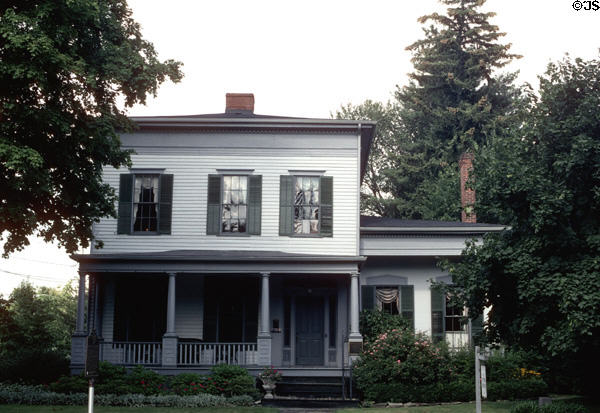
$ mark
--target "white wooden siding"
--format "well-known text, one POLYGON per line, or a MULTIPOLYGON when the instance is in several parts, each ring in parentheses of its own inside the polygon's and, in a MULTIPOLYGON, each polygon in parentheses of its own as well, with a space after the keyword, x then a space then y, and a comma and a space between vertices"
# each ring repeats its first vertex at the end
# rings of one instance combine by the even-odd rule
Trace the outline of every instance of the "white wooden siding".
MULTIPOLYGON (((415 330, 430 335, 431 333, 431 295, 430 288, 431 282, 429 281, 448 274, 437 268, 435 259, 391 259, 387 260, 369 259, 368 258, 360 273, 361 285, 367 285, 367 279, 371 277, 394 276, 407 278, 407 285, 414 285, 414 302, 415 306, 414 310, 415 330)), ((398 284, 402 284, 403 280, 398 282, 398 284)))
POLYGON ((203 285, 204 278, 200 276, 177 276, 176 283, 176 329, 177 335, 181 338, 203 339, 203 333, 204 290, 203 285))
MULTIPOLYGON (((320 254, 357 255, 357 199, 359 195, 357 162, 358 150, 349 148, 349 143, 356 142, 356 135, 346 135, 344 144, 336 148, 319 149, 293 148, 199 148, 163 147, 137 148, 137 154, 132 156, 133 168, 164 168, 164 173, 174 174, 172 229, 172 235, 116 235, 117 219, 104 219, 94 226, 95 237, 104 242, 104 248, 97 250, 92 249, 92 253, 108 253, 158 251, 186 249, 229 250, 257 250, 320 254), (262 223, 260 236, 206 236, 207 204, 207 175, 217 173, 217 169, 254 169, 254 174, 263 176, 262 223), (279 191, 280 175, 289 175, 289 170, 324 171, 326 176, 332 176, 334 185, 333 228, 333 237, 313 238, 279 237, 279 191)), ((103 179, 118 191, 119 175, 128 171, 106 167, 103 179)), ((278 137, 290 147, 290 140, 302 138, 291 134, 278 137)), ((320 139, 327 140, 329 136, 323 135, 320 139)))

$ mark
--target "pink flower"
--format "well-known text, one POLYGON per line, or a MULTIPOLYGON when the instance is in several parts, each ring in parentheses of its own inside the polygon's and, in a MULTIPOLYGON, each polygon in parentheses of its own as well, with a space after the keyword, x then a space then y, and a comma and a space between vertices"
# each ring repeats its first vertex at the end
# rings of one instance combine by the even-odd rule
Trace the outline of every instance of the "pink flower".
POLYGON ((401 360, 399 358, 397 361, 398 366, 399 365, 401 364, 401 360))

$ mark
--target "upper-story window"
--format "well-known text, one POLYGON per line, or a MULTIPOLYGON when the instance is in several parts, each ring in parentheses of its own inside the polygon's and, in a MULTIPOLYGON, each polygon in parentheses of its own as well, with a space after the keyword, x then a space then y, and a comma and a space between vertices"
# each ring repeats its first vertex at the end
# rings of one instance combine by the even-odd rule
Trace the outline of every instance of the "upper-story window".
POLYGON ((212 174, 208 176, 207 215, 207 235, 259 235, 261 230, 262 175, 236 174, 231 174, 212 174))
POLYGON ((173 174, 156 173, 152 170, 138 173, 120 174, 118 221, 117 228, 117 234, 171 234, 171 229, 173 182, 173 174))
POLYGON ((134 217, 133 232, 156 232, 158 227, 158 213, 159 205, 158 201, 159 187, 159 175, 135 175, 134 193, 133 202, 133 213, 134 217))
POLYGON ((316 236, 329 237, 333 236, 333 178, 328 176, 298 175, 280 175, 280 205, 279 234, 290 236, 316 236))
POLYGON ((319 208, 320 204, 319 198, 320 188, 320 177, 308 176, 295 176, 294 218, 294 225, 293 229, 295 234, 319 234, 320 230, 319 208))
POLYGON ((222 215, 222 224, 221 229, 222 233, 246 233, 247 227, 247 212, 248 176, 226 175, 223 178, 222 215))

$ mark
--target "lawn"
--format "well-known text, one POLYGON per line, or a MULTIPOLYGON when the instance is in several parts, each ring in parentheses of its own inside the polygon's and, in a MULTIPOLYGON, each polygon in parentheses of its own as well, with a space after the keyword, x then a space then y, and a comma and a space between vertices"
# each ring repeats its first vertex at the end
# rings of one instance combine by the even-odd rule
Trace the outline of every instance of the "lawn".
MULTIPOLYGON (((139 408, 117 407, 105 407, 97 406, 93 408, 95 413, 140 413, 144 412, 155 413, 249 413, 277 413, 277 409, 254 407, 215 408, 153 408, 147 407, 139 408)), ((82 413, 87 411, 87 406, 39 406, 17 405, 0 405, 0 413, 48 413, 52 412, 69 413, 82 413)))
MULTIPOLYGON (((348 409, 338 410, 338 413, 348 413, 352 412, 375 413, 475 413, 475 402, 470 403, 452 404, 442 405, 422 406, 398 408, 371 408, 367 410, 359 409, 348 409)), ((482 413, 509 413, 511 408, 516 402, 484 402, 482 405, 482 413)))

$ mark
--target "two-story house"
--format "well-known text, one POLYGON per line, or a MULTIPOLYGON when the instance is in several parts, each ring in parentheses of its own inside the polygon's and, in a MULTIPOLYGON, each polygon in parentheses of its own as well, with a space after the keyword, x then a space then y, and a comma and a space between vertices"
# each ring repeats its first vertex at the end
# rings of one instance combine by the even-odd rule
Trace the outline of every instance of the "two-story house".
POLYGON ((121 136, 123 148, 135 150, 129 171, 106 167, 103 178, 119 193, 118 219, 105 218, 93 228, 95 236, 105 247, 74 256, 80 267, 78 319, 72 347, 72 371, 81 371, 85 358, 85 336, 94 328, 101 339, 101 359, 124 365, 144 364, 166 374, 188 371, 204 372, 217 362, 247 366, 253 374, 269 364, 281 368, 286 376, 303 375, 341 376, 351 357, 360 351, 359 309, 376 307, 411 319, 416 329, 460 344, 468 341, 469 329, 459 322, 463 311, 447 307, 445 298, 430 288, 432 281, 450 278, 436 267, 438 257, 458 257, 466 240, 503 227, 480 224, 398 220, 360 216, 360 188, 375 128, 374 122, 349 120, 311 119, 255 115, 253 94, 228 94, 225 114, 133 118, 140 129, 121 136), (86 278, 89 282, 88 323, 84 322, 86 278))

